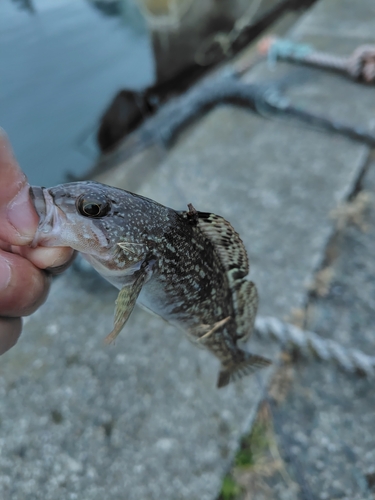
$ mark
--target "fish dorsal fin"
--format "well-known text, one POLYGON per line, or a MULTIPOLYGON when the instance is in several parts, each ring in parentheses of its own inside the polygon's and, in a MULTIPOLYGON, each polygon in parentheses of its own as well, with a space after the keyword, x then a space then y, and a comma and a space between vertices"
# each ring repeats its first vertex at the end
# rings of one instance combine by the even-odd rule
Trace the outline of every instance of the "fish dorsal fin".
MULTIPOLYGON (((251 282, 245 279, 249 271, 249 263, 247 254, 243 243, 237 232, 233 228, 230 223, 221 217, 214 214, 197 212, 195 218, 198 226, 204 235, 212 242, 222 264, 228 277, 229 286, 232 294, 235 321, 237 326, 236 333, 237 339, 247 340, 252 331, 258 304, 258 297, 255 285, 251 282)), ((219 386, 223 385, 221 381, 219 386)))
POLYGON ((249 273, 249 263, 245 247, 239 235, 233 228, 230 223, 220 216, 210 213, 196 212, 197 216, 196 220, 199 228, 202 232, 213 244, 223 266, 229 277, 235 280, 243 278, 249 273))

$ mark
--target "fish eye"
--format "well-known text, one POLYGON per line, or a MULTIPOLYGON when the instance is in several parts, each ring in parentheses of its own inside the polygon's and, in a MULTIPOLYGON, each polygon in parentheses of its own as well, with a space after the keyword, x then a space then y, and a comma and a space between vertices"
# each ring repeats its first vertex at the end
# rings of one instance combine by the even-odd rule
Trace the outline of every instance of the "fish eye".
POLYGON ((79 212, 82 216, 93 218, 99 218, 103 217, 109 213, 111 207, 109 202, 104 196, 96 195, 93 197, 85 197, 83 194, 77 201, 77 208, 79 212))

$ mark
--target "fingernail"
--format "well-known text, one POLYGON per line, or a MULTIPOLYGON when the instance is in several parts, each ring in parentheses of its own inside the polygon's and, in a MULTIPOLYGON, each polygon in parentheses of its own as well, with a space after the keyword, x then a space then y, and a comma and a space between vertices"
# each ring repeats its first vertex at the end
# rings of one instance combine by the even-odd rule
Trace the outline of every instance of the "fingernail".
POLYGON ((9 286, 11 279, 11 270, 10 266, 4 259, 0 259, 0 292, 4 290, 9 286))
POLYGON ((7 208, 7 218, 9 222, 16 230, 22 239, 27 240, 32 240, 36 231, 37 217, 33 211, 29 196, 29 185, 25 184, 21 189, 14 199, 9 204, 7 208))

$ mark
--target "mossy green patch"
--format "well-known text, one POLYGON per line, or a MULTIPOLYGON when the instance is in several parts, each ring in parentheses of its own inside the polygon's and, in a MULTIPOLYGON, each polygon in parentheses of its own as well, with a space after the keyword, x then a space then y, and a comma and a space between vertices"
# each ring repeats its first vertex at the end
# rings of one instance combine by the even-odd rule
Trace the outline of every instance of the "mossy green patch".
POLYGON ((219 500, 235 500, 242 490, 241 488, 236 482, 230 474, 227 474, 224 478, 223 480, 221 492, 219 498, 219 500))
POLYGON ((255 465, 259 457, 263 455, 268 448, 270 439, 269 434, 269 426, 267 421, 263 419, 258 419, 254 424, 253 428, 250 434, 242 439, 241 445, 235 459, 235 467, 249 467, 255 465))
POLYGON ((252 432, 242 439, 241 444, 234 461, 234 466, 231 472, 226 475, 223 480, 221 492, 218 500, 238 500, 243 497, 244 488, 235 480, 239 473, 256 471, 256 466, 264 462, 264 458, 268 455, 274 439, 272 422, 270 412, 266 403, 260 407, 257 418, 253 425, 252 432))

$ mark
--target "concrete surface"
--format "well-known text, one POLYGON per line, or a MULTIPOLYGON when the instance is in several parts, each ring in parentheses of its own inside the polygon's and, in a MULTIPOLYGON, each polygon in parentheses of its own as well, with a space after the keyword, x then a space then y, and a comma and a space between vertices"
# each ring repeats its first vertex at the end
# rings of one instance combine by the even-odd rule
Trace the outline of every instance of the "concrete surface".
MULTIPOLYGON (((294 363, 292 378, 282 403, 273 407, 273 423, 279 448, 289 482, 278 472, 263 478, 263 487, 254 489, 248 486, 247 491, 251 500, 313 500, 318 499, 373 500, 375 496, 375 449, 374 418, 375 398, 373 388, 373 381, 340 372, 336 367, 301 359, 294 363)), ((334 238, 328 249, 328 264, 333 271, 333 278, 329 284, 327 297, 311 297, 306 312, 306 327, 315 331, 324 337, 336 339, 347 347, 360 348, 365 352, 374 354, 375 294, 375 264, 374 259, 375 237, 375 159, 374 154, 368 171, 361 184, 362 191, 372 195, 367 207, 360 216, 366 230, 350 224, 334 238)))
MULTIPOLYGON (((137 309, 114 347, 105 347, 101 339, 110 331, 115 297, 113 291, 96 280, 70 271, 56 281, 48 301, 28 322, 19 345, 0 360, 0 493, 3 500, 40 499, 123 499, 214 500, 218 495, 223 475, 230 465, 241 435, 250 428, 260 400, 276 366, 220 391, 214 388, 218 365, 209 354, 191 345, 179 333, 159 319, 137 309)), ((322 261, 325 247, 334 228, 328 213, 349 194, 366 161, 367 148, 337 136, 332 136, 291 123, 260 118, 244 110, 222 107, 202 119, 184 139, 179 142, 153 176, 145 178, 138 191, 179 210, 191 201, 198 210, 217 212, 230 220, 241 235, 248 249, 252 268, 251 275, 259 287, 262 313, 283 317, 307 301, 306 284, 322 261)), ((289 88, 290 95, 301 104, 368 125, 373 117, 373 90, 326 74, 304 69, 304 81, 289 88)), ((251 72, 251 78, 258 81, 283 75, 294 67, 280 64, 272 73, 264 63, 251 72)), ((335 0, 323 0, 304 17, 296 29, 300 36, 307 25, 311 36, 312 18, 324 8, 330 9, 335 0)), ((252 350, 277 359, 279 348, 251 340, 252 350)), ((335 11, 337 26, 351 5, 350 0, 344 0, 335 11)), ((330 31, 326 48, 334 51, 341 43, 340 35, 332 42, 330 31)), ((373 2, 363 0, 356 3, 357 14, 373 2)), ((323 369, 321 377, 336 377, 336 372, 323 369)), ((316 416, 324 421, 323 407, 319 407, 316 416)))

